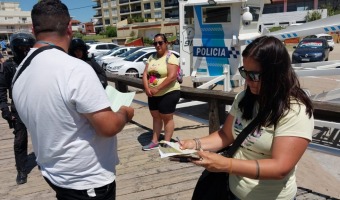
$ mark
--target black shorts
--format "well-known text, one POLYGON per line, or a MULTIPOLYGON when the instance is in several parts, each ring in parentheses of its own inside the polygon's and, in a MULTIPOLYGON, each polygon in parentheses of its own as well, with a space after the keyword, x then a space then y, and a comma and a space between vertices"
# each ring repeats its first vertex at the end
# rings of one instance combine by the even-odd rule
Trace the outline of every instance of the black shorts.
POLYGON ((167 114, 174 113, 176 108, 176 106, 180 98, 180 90, 175 90, 160 96, 152 97, 148 97, 148 103, 150 111, 158 110, 161 114, 167 114))

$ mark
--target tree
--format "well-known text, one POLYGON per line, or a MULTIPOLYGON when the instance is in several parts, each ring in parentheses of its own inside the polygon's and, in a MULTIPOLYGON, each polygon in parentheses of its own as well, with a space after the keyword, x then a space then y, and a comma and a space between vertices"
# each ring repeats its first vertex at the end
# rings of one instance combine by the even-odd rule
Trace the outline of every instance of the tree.
POLYGON ((75 32, 73 35, 74 38, 77 38, 82 39, 84 35, 80 32, 78 31, 79 32, 75 32))
POLYGON ((322 15, 322 11, 320 12, 316 10, 315 10, 311 12, 308 11, 306 16, 305 17, 305 21, 307 22, 314 21, 320 19, 321 19, 322 15))
POLYGON ((117 28, 112 26, 107 26, 106 28, 105 35, 108 37, 117 37, 117 28))

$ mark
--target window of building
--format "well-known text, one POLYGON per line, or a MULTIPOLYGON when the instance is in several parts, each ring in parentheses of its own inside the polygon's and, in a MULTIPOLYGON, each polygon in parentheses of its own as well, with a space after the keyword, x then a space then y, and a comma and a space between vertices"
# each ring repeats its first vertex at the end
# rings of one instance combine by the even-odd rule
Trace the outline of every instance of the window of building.
POLYGON ((144 18, 149 19, 151 18, 151 14, 149 13, 145 14, 144 13, 144 18))
POLYGON ((110 19, 105 19, 105 24, 110 24, 110 19))
POLYGON ((109 16, 109 10, 104 10, 104 16, 107 17, 109 16))
POLYGON ((118 12, 117 13, 117 9, 112 9, 111 11, 113 16, 117 16, 118 12))
POLYGON ((202 8, 203 14, 203 22, 206 23, 226 23, 231 22, 231 16, 230 7, 204 7, 202 8))
POLYGON ((154 18, 162 18, 162 12, 160 11, 158 11, 154 13, 154 18))
POLYGON ((150 3, 145 3, 144 6, 144 10, 148 10, 152 8, 151 7, 150 3))
POLYGON ((154 3, 154 7, 157 8, 161 8, 161 2, 159 1, 155 1, 154 3))

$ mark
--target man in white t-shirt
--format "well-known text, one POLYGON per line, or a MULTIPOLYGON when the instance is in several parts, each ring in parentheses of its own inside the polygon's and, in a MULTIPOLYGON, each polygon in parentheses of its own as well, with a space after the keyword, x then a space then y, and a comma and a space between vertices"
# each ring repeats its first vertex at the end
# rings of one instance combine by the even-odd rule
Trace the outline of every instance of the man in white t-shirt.
MULTIPOLYGON (((58 0, 43 0, 35 4, 31 13, 33 24, 33 29, 37 42, 28 55, 29 57, 36 49, 49 45, 56 48, 44 50, 34 57, 29 65, 20 75, 16 74, 13 90, 13 99, 20 116, 30 132, 34 151, 43 176, 48 183, 56 192, 57 199, 82 199, 115 199, 115 167, 119 162, 117 154, 117 140, 116 135, 122 130, 126 123, 132 119, 134 112, 132 108, 123 106, 119 111, 113 112, 110 108, 110 103, 103 88, 91 66, 79 59, 69 56, 67 52, 72 36, 70 17, 67 7, 58 0)), ((25 59, 18 68, 19 72, 25 59)))

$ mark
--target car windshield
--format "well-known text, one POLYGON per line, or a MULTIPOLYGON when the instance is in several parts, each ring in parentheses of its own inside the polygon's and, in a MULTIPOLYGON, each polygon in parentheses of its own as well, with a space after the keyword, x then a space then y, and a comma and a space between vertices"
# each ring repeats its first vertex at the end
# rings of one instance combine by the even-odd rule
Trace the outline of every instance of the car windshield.
POLYGON ((142 48, 145 48, 143 47, 135 47, 137 48, 133 48, 128 51, 127 51, 124 53, 117 56, 119 57, 123 57, 124 58, 138 50, 142 48))
POLYGON ((138 58, 146 53, 147 52, 141 51, 137 51, 139 52, 136 52, 124 58, 124 60, 129 61, 134 61, 138 58))
POLYGON ((333 39, 332 36, 321 36, 319 37, 327 40, 332 40, 333 39))
POLYGON ((109 55, 118 49, 122 47, 116 47, 112 49, 106 53, 105 54, 105 55, 109 55))
POLYGON ((298 48, 306 49, 307 48, 318 49, 323 47, 323 45, 322 41, 301 41, 299 45, 298 44, 298 48))

